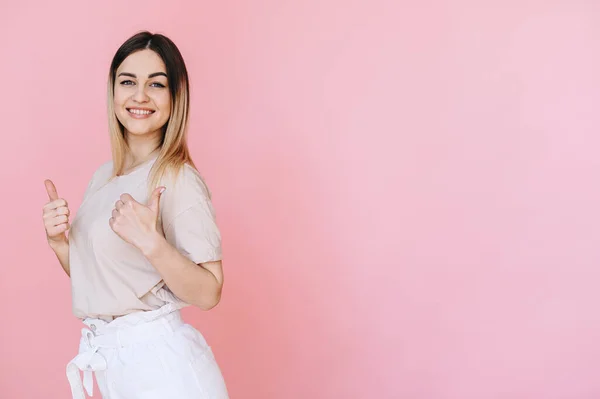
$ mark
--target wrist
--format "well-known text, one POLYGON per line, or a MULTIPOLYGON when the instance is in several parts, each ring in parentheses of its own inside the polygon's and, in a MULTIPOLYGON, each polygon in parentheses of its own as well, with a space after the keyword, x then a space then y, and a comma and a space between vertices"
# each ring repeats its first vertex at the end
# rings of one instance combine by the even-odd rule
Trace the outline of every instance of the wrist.
POLYGON ((49 237, 47 239, 49 245, 52 250, 56 251, 63 247, 68 246, 69 242, 68 243, 68 239, 65 235, 65 238, 53 239, 49 237))
POLYGON ((156 232, 145 242, 138 247, 142 253, 147 259, 154 258, 157 254, 161 252, 162 249, 167 242, 163 235, 156 232))

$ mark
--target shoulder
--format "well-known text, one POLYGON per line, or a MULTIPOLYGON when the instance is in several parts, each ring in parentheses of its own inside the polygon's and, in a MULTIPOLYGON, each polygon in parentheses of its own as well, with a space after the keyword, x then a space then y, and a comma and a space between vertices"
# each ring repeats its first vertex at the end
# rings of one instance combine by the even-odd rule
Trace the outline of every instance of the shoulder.
POLYGON ((200 174, 195 168, 188 164, 184 164, 177 173, 171 172, 164 176, 160 185, 165 187, 166 189, 161 196, 161 207, 167 218, 172 217, 186 210, 199 205, 211 208, 211 197, 209 188, 200 174))
POLYGON ((111 159, 110 161, 103 162, 99 167, 97 167, 94 171, 88 184, 88 191, 94 187, 102 184, 108 181, 108 180, 112 175, 112 167, 113 163, 111 159))
POLYGON ((99 178, 108 177, 112 176, 113 168, 113 162, 114 161, 110 160, 101 164, 94 172, 92 178, 95 180, 99 178))
POLYGON ((195 168, 188 164, 184 164, 179 170, 178 172, 172 172, 165 177, 162 185, 166 187, 167 191, 175 192, 179 196, 183 195, 187 197, 189 196, 197 199, 204 198, 210 198, 210 192, 208 187, 200 173, 195 168))
POLYGON ((103 163, 95 170, 93 174, 90 182, 90 186, 100 186, 108 182, 112 175, 113 171, 113 161, 111 160, 103 163))
POLYGON ((86 189, 84 193, 84 198, 90 195, 104 185, 109 180, 112 175, 112 160, 103 163, 93 172, 92 176, 89 181, 86 189))

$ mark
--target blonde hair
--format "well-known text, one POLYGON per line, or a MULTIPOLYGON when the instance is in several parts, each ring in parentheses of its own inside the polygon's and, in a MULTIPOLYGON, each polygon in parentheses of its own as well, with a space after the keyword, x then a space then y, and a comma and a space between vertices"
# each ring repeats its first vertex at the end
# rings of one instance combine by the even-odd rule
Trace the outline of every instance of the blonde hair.
POLYGON ((124 127, 117 119, 114 108, 114 87, 116 79, 116 71, 123 61, 134 52, 149 49, 158 54, 166 65, 168 84, 171 96, 171 107, 169 119, 162 129, 163 133, 158 150, 158 155, 149 174, 148 195, 161 184, 162 179, 167 175, 176 177, 186 163, 197 170, 192 160, 187 143, 187 132, 190 104, 189 81, 186 67, 182 56, 175 44, 166 36, 143 31, 133 36, 123 43, 116 53, 111 64, 108 79, 107 107, 108 113, 108 123, 113 163, 113 173, 111 179, 124 173, 125 158, 129 150, 125 137, 124 127))

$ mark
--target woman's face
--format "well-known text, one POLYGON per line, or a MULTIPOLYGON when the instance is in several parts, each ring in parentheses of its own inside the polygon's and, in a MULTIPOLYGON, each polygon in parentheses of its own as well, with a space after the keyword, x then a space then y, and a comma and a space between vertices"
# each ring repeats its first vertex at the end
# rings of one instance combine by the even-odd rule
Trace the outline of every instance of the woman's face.
POLYGON ((114 88, 114 108, 116 116, 125 129, 127 134, 137 135, 160 134, 160 130, 169 120, 171 105, 171 97, 164 62, 153 50, 141 50, 128 56, 117 69, 114 88))

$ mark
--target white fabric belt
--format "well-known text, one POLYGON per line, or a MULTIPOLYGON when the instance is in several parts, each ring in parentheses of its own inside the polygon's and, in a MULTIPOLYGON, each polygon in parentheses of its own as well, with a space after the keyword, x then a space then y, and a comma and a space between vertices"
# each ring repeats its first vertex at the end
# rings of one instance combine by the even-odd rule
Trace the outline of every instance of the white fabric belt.
POLYGON ((68 363, 66 371, 72 394, 73 399, 85 399, 84 388, 89 396, 93 396, 93 372, 106 370, 107 364, 106 358, 98 351, 102 348, 120 348, 136 343, 152 340, 172 333, 183 324, 179 311, 175 311, 150 321, 143 321, 139 324, 130 326, 114 327, 110 325, 121 319, 119 318, 109 324, 100 320, 84 321, 91 327, 82 329, 82 336, 79 353, 75 358, 68 363), (80 375, 80 370, 83 371, 83 384, 80 375))

